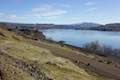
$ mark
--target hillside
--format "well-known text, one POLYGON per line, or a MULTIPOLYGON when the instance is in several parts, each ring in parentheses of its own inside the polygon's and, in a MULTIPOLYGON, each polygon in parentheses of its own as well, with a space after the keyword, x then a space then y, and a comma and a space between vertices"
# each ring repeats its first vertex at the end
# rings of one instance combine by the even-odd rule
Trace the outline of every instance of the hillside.
POLYGON ((40 47, 34 45, 30 42, 28 42, 28 40, 23 38, 23 37, 15 35, 14 33, 1 29, 0 30, 0 66, 0 76, 1 80, 97 80, 95 79, 99 80, 97 77, 90 75, 83 69, 76 66, 71 62, 68 60, 64 58, 54 56, 48 49, 40 47))
POLYGON ((84 30, 91 30, 106 31, 120 31, 120 23, 113 23, 102 25, 103 24, 91 23, 86 22, 77 24, 69 24, 67 25, 63 24, 65 25, 58 24, 60 25, 56 24, 24 24, 20 23, 22 24, 18 23, 9 23, 3 22, 5 23, 0 22, 0 26, 4 26, 3 25, 5 26, 2 28, 16 29, 16 28, 19 29, 28 29, 33 30, 38 29, 36 30, 41 29, 69 29, 84 30))

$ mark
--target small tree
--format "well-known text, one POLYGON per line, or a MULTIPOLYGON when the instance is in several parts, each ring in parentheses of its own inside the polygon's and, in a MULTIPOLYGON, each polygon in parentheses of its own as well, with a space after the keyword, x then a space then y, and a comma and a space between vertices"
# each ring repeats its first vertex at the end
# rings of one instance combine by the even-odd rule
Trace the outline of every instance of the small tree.
POLYGON ((59 41, 58 43, 63 47, 65 43, 65 41, 59 41))
POLYGON ((100 51, 101 46, 99 45, 98 41, 93 41, 95 42, 86 43, 88 44, 83 45, 83 48, 87 49, 89 51, 96 52, 100 51))
POLYGON ((83 44, 83 48, 90 52, 92 52, 96 54, 98 54, 102 56, 112 55, 115 56, 120 57, 120 49, 113 49, 112 47, 104 45, 102 46, 97 42, 99 41, 93 41, 95 42, 88 43, 84 45, 83 44))

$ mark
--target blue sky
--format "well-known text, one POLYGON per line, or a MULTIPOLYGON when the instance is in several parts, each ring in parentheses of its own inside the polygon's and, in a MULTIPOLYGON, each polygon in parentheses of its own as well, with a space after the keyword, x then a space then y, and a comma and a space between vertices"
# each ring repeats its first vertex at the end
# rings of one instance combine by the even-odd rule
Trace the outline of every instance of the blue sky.
POLYGON ((120 0, 0 0, 0 21, 3 22, 10 22, 27 23, 48 23, 65 24, 79 23, 84 22, 92 22, 104 24, 107 23, 115 23, 120 22, 120 0))

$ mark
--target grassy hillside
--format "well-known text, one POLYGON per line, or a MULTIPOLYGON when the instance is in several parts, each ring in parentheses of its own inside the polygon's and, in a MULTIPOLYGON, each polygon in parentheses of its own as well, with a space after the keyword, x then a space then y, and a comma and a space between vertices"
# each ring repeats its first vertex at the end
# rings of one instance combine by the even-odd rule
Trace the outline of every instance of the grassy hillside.
POLYGON ((0 76, 1 80, 101 80, 101 79, 90 75, 83 69, 81 69, 73 64, 73 63, 66 59, 59 57, 54 56, 50 51, 44 48, 36 46, 32 44, 26 40, 22 37, 20 36, 16 36, 15 34, 5 30, 1 29, 0 30, 0 66, 0 76))

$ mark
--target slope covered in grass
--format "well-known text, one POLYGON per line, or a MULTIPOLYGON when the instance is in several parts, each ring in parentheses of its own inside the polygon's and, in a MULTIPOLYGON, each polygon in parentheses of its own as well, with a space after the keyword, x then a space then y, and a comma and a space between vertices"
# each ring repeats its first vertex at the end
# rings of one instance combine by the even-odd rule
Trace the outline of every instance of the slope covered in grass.
POLYGON ((2 78, 5 77, 5 79, 3 80, 40 80, 51 80, 49 79, 58 80, 96 80, 96 77, 94 77, 90 75, 82 69, 79 68, 73 64, 73 63, 66 59, 59 57, 54 56, 50 51, 44 48, 40 47, 34 45, 29 42, 27 42, 24 38, 20 36, 16 36, 15 34, 5 30, 1 29, 0 30, 0 50, 2 54, 0 61, 0 73, 2 78), (11 57, 2 58, 6 55, 7 55, 11 57), (12 73, 12 71, 14 71, 14 75, 10 73, 12 73), (42 78, 39 77, 42 76, 42 78), (1 67, 2 66, 4 67, 1 67))

